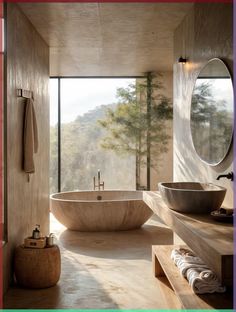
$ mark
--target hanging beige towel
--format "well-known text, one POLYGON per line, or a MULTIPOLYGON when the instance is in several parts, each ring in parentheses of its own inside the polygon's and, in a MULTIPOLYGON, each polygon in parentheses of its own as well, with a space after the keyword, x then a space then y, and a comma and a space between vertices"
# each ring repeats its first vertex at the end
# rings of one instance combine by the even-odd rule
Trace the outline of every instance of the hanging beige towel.
POLYGON ((34 153, 37 153, 38 149, 38 134, 37 123, 34 109, 33 100, 34 99, 27 99, 25 111, 24 130, 24 161, 23 168, 25 172, 29 174, 35 172, 34 159, 34 153))

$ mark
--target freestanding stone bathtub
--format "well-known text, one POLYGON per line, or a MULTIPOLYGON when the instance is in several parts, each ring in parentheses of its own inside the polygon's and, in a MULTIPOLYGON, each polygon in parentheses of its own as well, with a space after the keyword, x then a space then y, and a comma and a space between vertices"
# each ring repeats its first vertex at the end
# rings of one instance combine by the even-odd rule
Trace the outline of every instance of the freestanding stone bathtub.
POLYGON ((153 212, 143 201, 143 191, 121 191, 113 190, 111 191, 79 191, 58 193, 51 195, 50 199, 51 211, 58 221, 70 230, 85 231, 105 231, 128 230, 139 228, 152 216, 153 212))

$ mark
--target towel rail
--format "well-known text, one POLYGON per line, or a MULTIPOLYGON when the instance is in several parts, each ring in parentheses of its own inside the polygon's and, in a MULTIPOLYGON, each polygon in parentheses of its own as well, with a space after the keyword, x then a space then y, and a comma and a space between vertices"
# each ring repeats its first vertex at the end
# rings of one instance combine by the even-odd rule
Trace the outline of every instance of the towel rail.
POLYGON ((17 97, 29 98, 33 98, 33 92, 28 90, 21 89, 17 89, 17 97))

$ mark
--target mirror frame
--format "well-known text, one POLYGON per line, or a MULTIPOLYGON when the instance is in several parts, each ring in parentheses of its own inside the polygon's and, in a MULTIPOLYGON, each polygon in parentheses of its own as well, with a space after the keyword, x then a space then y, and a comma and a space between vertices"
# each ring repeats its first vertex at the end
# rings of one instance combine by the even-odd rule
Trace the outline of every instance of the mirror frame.
POLYGON ((195 80, 191 95, 190 109, 189 120, 190 133, 192 145, 195 152, 197 156, 203 163, 212 167, 215 167, 221 164, 225 160, 229 153, 232 147, 234 132, 234 86, 232 73, 227 65, 222 59, 218 58, 212 58, 207 61, 204 66, 202 66, 195 80), (224 65, 228 72, 231 80, 232 89, 233 93, 233 105, 232 124, 232 131, 229 145, 226 152, 219 162, 213 163, 209 163, 205 160, 201 158, 201 157, 196 150, 193 140, 192 132, 191 127, 191 115, 192 99, 193 93, 195 88, 196 82, 199 76, 202 71, 211 61, 215 60, 219 61, 224 65))

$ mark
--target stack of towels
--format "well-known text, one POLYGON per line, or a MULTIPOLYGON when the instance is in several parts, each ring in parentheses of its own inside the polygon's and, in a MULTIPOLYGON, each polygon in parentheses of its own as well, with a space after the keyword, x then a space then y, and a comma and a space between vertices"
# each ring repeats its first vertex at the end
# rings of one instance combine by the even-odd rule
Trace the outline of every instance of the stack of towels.
POLYGON ((215 273, 212 272, 203 262, 200 258, 196 256, 189 250, 182 248, 178 249, 174 249, 171 254, 171 258, 179 269, 181 273, 188 281, 193 291, 197 294, 211 293, 216 292, 221 293, 226 291, 225 287, 221 285, 215 273))

